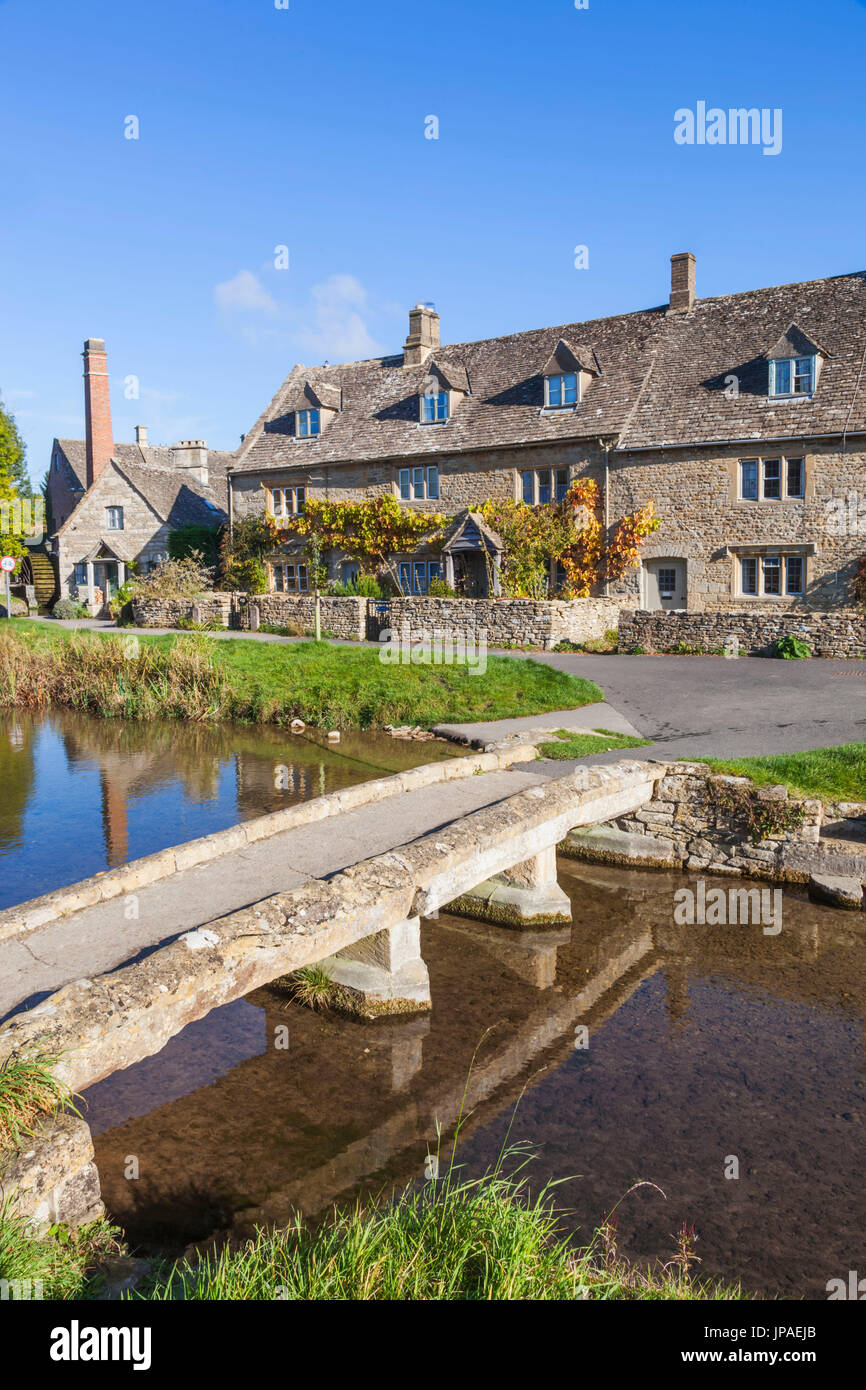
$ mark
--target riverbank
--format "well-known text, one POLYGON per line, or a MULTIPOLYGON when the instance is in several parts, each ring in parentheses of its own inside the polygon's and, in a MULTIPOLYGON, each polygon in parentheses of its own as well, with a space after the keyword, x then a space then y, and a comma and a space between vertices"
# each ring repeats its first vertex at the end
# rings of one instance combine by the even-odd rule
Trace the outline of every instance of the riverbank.
POLYGON ((72 632, 25 620, 17 620, 0 632, 0 706, 35 709, 63 706, 106 717, 285 724, 296 718, 317 727, 374 729, 410 723, 425 726, 459 720, 492 720, 576 708, 603 700, 602 692, 594 682, 527 659, 489 657, 484 672, 464 665, 384 665, 376 649, 308 642, 282 646, 246 640, 211 641, 205 634, 149 637, 72 632))
MULTIPOLYGON (((337 1209, 314 1231, 301 1224, 258 1234, 248 1241, 174 1263, 154 1261, 130 1296, 150 1301, 404 1301, 737 1300, 745 1297, 739 1286, 696 1279, 692 1237, 684 1229, 670 1261, 642 1268, 619 1255, 614 1222, 601 1226, 587 1246, 576 1246, 561 1230, 548 1187, 532 1199, 523 1180, 504 1176, 497 1168, 480 1179, 460 1182, 452 1169, 421 1187, 410 1186, 385 1207, 337 1209)), ((110 1297, 117 1264, 131 1266, 117 1228, 102 1220, 68 1235, 56 1228, 37 1238, 15 1218, 0 1214, 0 1279, 38 1282, 41 1298, 78 1300, 110 1297)))

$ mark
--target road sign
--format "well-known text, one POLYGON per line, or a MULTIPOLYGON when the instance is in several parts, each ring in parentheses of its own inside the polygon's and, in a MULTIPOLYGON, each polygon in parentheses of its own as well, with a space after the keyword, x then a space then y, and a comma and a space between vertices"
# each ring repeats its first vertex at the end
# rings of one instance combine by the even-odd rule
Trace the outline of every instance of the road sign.
POLYGON ((9 573, 14 571, 17 562, 14 557, 4 556, 0 560, 0 569, 5 572, 9 573))

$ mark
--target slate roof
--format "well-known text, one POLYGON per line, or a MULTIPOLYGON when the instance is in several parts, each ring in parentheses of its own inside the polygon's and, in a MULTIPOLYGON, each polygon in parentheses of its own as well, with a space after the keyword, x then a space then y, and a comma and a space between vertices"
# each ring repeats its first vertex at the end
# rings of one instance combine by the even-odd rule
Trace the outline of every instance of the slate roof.
MULTIPOLYGON (((188 469, 178 469, 170 446, 160 446, 114 443, 112 459, 118 469, 145 498, 160 518, 175 528, 189 524, 220 525, 228 520, 228 488, 227 469, 235 460, 235 454, 225 451, 208 450, 208 485, 201 484, 188 469)), ((57 439, 62 461, 73 483, 84 494, 86 475, 86 445, 84 440, 57 439)))
POLYGON ((668 314, 666 305, 621 315, 444 347, 418 366, 403 368, 401 355, 320 367, 296 366, 239 448, 233 471, 297 468, 307 470, 330 464, 442 455, 539 443, 617 436, 620 450, 835 433, 866 431, 866 271, 847 275, 698 300, 691 312, 668 314), (793 325, 827 352, 813 399, 769 402, 767 351, 793 325), (542 371, 562 340, 592 357, 599 368, 577 409, 543 411, 542 371), (420 425, 417 399, 433 360, 463 366, 471 389, 446 424, 420 425), (290 403, 302 383, 320 378, 342 389, 342 411, 317 438, 297 440, 292 436, 290 403), (730 376, 738 377, 739 395, 725 394, 730 376))

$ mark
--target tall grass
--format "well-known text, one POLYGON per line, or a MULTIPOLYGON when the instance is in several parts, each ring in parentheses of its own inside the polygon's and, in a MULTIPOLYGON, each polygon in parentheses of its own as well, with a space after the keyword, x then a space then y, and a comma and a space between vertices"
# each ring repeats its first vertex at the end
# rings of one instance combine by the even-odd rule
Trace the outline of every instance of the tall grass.
POLYGON ((0 1207, 0 1279, 24 1284, 18 1296, 47 1299, 80 1299, 94 1296, 99 1286, 98 1268, 104 1259, 123 1252, 119 1240, 120 1232, 103 1219, 73 1230, 63 1226, 53 1226, 41 1236, 35 1236, 30 1226, 12 1210, 11 1200, 7 1199, 0 1207))
POLYGON ((692 1273, 693 1258, 686 1240, 669 1263, 647 1271, 631 1265, 617 1253, 613 1227, 603 1227, 587 1247, 575 1247, 563 1233, 549 1184, 532 1198, 524 1180, 506 1177, 498 1167, 478 1180, 459 1180, 452 1167, 444 1178, 409 1188, 384 1208, 334 1211, 323 1225, 311 1233, 302 1223, 272 1233, 261 1230, 241 1247, 208 1254, 196 1264, 181 1260, 139 1295, 149 1300, 484 1301, 554 1301, 584 1299, 734 1299, 743 1297, 739 1288, 699 1282, 692 1273))
POLYGON ((70 1109, 76 1112, 69 1089, 54 1076, 53 1069, 58 1058, 39 1052, 33 1052, 24 1056, 10 1055, 0 1063, 0 1160, 4 1153, 19 1147, 23 1139, 35 1133, 40 1118, 59 1109, 70 1109))
POLYGON ((334 728, 373 728, 410 722, 425 725, 457 720, 489 720, 579 706, 604 698, 595 684, 533 661, 490 657, 484 674, 475 674, 464 666, 382 665, 377 651, 364 647, 311 642, 282 645, 247 639, 213 640, 202 634, 167 637, 108 636, 44 628, 43 624, 21 622, 0 632, 0 705, 42 709, 59 705, 99 715, 149 720, 174 718, 197 722, 226 720, 287 725, 295 716, 314 726, 334 728))

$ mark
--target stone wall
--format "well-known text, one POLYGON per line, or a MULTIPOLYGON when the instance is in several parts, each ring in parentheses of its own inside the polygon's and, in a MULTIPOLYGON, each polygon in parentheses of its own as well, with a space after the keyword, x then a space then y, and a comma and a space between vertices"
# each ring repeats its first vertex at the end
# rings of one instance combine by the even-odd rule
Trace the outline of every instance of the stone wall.
POLYGON ((840 808, 825 808, 819 800, 794 800, 784 786, 754 787, 749 778, 720 777, 702 763, 655 764, 664 775, 655 783, 652 799, 635 812, 604 824, 571 833, 558 850, 567 857, 643 868, 678 869, 783 882, 808 883, 817 875, 866 878, 866 856, 820 836, 823 823, 836 816, 840 808), (758 801, 780 803, 799 812, 800 822, 753 843, 748 827, 712 799, 707 788, 710 777, 731 788, 753 790, 758 801))
POLYGON ((194 601, 186 598, 150 598, 137 595, 131 602, 133 621, 136 626, 148 628, 172 628, 177 626, 180 619, 206 622, 215 617, 225 627, 229 626, 232 594, 213 592, 194 601))
POLYGON ((777 639, 790 634, 806 641, 816 657, 866 657, 866 611, 851 609, 820 613, 801 610, 729 610, 719 612, 651 612, 644 610, 621 612, 619 624, 619 646, 624 652, 637 645, 649 652, 667 652, 680 644, 707 652, 719 651, 730 639, 737 638, 741 654, 769 655, 777 639))
POLYGON ((39 1232, 57 1223, 79 1226, 103 1216, 104 1212, 90 1129, 84 1119, 69 1113, 58 1113, 44 1119, 36 1133, 23 1139, 21 1147, 6 1161, 0 1173, 0 1201, 9 1201, 14 1212, 39 1232))
MULTIPOLYGON (((245 630, 256 630, 262 626, 287 627, 301 634, 313 634, 315 625, 315 598, 311 595, 296 595, 271 593, 262 595, 236 595, 237 626, 245 630)), ((323 635, 353 641, 363 641, 367 634, 367 599, 359 597, 324 597, 320 598, 320 620, 323 635)))
POLYGON ((451 632, 456 638, 486 635, 488 648, 515 645, 551 650, 558 642, 566 640, 576 643, 603 637, 606 630, 617 628, 622 600, 590 598, 567 601, 549 600, 419 598, 393 599, 384 604, 371 604, 379 631, 389 628, 398 634, 407 626, 412 640, 419 640, 421 633, 451 632))

